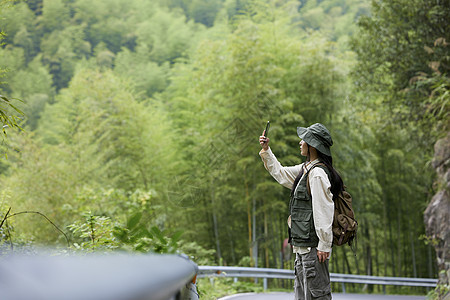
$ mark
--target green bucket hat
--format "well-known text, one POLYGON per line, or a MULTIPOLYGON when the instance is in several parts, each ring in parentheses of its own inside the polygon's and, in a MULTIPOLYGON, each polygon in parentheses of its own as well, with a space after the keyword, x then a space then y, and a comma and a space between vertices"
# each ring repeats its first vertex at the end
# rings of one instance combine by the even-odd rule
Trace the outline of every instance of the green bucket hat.
POLYGON ((309 145, 315 148, 322 153, 326 155, 331 156, 330 148, 333 144, 333 142, 330 133, 326 127, 323 124, 317 123, 306 128, 304 127, 297 127, 297 133, 299 137, 303 140, 309 145))

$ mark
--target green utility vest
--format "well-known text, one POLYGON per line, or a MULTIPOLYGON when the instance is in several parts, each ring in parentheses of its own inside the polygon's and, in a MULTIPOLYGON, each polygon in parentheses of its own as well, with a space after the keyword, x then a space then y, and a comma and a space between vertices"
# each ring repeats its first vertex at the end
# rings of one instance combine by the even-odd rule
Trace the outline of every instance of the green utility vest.
MULTIPOLYGON (((295 191, 292 195, 290 201, 291 228, 290 231, 290 242, 292 246, 305 247, 315 247, 318 245, 319 239, 316 233, 313 218, 312 199, 307 190, 308 173, 313 169, 311 168, 303 178, 299 182, 295 191)), ((326 167, 318 166, 316 167, 322 167, 328 175, 328 171, 326 167)))

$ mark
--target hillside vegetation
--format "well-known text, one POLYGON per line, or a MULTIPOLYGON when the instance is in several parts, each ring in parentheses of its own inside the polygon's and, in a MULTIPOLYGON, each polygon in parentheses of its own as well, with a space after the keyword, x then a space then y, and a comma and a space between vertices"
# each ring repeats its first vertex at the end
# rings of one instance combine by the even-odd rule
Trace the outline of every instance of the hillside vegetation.
MULTIPOLYGON (((186 252, 199 264, 247 265, 278 268, 292 268, 293 260, 283 259, 280 253, 287 231, 289 191, 276 183, 265 170, 258 154, 260 148, 258 140, 267 120, 271 121, 270 146, 282 164, 293 165, 301 162, 296 127, 322 122, 330 129, 335 143, 332 149, 335 164, 351 194, 360 226, 356 257, 348 247, 333 248, 330 272, 411 277, 435 277, 437 272, 432 248, 424 234, 423 212, 433 193, 433 171, 429 166, 435 140, 448 130, 448 40, 438 40, 446 29, 447 10, 416 0, 416 5, 403 5, 408 1, 324 0, 293 1, 197 0, 148 1, 144 0, 30 0, 3 3, 0 12, 0 29, 6 34, 0 49, 0 65, 4 70, 0 94, 23 100, 16 105, 26 116, 21 125, 25 131, 9 131, 1 150, 8 155, 0 161, 0 215, 29 211, 42 213, 69 235, 71 248, 87 251, 109 251, 123 249, 131 251, 186 252), (428 29, 443 25, 431 33, 428 29)), ((0 230, 3 245, 50 245, 66 248, 66 238, 40 215, 29 213, 10 217, 0 230)))

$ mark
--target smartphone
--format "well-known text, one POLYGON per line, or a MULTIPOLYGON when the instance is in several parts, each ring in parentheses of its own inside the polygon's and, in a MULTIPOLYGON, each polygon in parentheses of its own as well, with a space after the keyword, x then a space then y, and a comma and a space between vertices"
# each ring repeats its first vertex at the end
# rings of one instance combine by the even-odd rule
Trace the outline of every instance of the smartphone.
POLYGON ((267 137, 268 135, 269 130, 270 126, 270 121, 267 121, 266 127, 264 132, 264 136, 267 137))

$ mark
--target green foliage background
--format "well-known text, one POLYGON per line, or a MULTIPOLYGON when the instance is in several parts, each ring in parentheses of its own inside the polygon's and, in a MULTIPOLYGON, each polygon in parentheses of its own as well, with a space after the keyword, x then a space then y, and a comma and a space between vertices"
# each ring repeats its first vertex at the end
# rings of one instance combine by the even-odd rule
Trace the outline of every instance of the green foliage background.
MULTIPOLYGON (((280 250, 287 233, 285 222, 289 191, 281 187, 267 174, 258 155, 258 138, 267 120, 271 120, 271 147, 283 165, 300 164, 296 127, 322 121, 331 131, 336 144, 332 148, 335 163, 353 197, 360 228, 356 257, 344 246, 332 250, 331 271, 385 276, 436 277, 434 253, 424 238, 423 212, 433 192, 433 170, 429 167, 434 141, 448 130, 448 35, 448 1, 440 5, 430 1, 411 1, 326 0, 320 1, 182 0, 160 1, 130 0, 33 0, 0 6, 0 29, 6 33, 0 52, 0 66, 6 69, 0 93, 25 100, 17 109, 25 111, 24 132, 12 132, 4 149, 9 158, 0 162, 0 201, 3 217, 10 206, 13 212, 39 211, 68 233, 73 248, 89 251, 108 251, 117 250, 168 252, 184 251, 200 264, 255 265, 262 267, 292 268, 293 261, 280 259, 280 250)), ((36 214, 11 217, 2 231, 4 243, 28 243, 64 246, 65 238, 36 214)), ((393 292, 406 292, 392 287, 393 292)))

